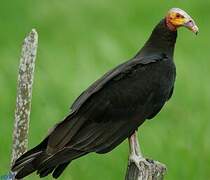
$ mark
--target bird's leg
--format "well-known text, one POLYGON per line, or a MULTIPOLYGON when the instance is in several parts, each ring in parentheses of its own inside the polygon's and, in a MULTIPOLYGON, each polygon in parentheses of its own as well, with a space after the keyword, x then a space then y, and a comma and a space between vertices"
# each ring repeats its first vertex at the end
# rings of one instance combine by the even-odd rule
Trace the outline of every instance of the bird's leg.
POLYGON ((130 150, 129 161, 125 179, 128 180, 162 180, 164 175, 166 171, 166 169, 165 165, 160 163, 157 161, 155 161, 147 159, 144 158, 141 151, 137 136, 137 131, 135 131, 134 134, 129 137, 129 144, 130 150))
POLYGON ((134 134, 133 134, 129 137, 129 141, 130 153, 132 155, 136 155, 142 157, 142 153, 140 148, 137 136, 137 131, 135 131, 134 134))
POLYGON ((136 132, 135 130, 134 134, 132 134, 129 138, 129 144, 130 150, 129 161, 135 163, 135 164, 138 168, 140 171, 141 169, 140 163, 144 163, 144 164, 149 166, 149 162, 144 158, 143 157, 140 147, 138 140, 137 130, 136 132))

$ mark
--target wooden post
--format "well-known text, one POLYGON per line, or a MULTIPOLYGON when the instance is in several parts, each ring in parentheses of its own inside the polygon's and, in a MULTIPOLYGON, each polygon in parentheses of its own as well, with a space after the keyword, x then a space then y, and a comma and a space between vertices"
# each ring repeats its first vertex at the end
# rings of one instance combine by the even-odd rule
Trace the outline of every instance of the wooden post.
POLYGON ((32 30, 29 34, 25 39, 23 43, 20 61, 18 79, 17 93, 16 104, 15 117, 13 135, 13 144, 12 153, 11 164, 13 164, 16 159, 25 152, 26 152, 28 144, 28 134, 30 115, 31 106, 32 92, 33 79, 35 66, 35 62, 38 43, 38 35, 35 29, 32 29, 32 30))
POLYGON ((141 162, 140 164, 141 170, 139 170, 135 163, 129 160, 126 175, 125 180, 163 180, 164 176, 166 172, 166 166, 158 161, 148 160, 148 163, 145 163, 141 162))

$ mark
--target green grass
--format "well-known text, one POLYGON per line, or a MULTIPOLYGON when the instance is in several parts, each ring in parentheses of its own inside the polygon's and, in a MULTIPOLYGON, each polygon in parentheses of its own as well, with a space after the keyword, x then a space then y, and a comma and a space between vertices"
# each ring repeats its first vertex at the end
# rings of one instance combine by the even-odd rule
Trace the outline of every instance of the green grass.
MULTIPOLYGON (((0 103, 0 115, 1 119, 0 128, 0 175, 6 174, 9 170, 16 91, 16 83, 21 44, 24 37, 32 28, 36 28, 39 34, 39 46, 36 66, 30 128, 29 146, 33 148, 46 134, 47 130, 68 113, 70 105, 77 96, 89 85, 109 69, 133 56, 143 44, 151 32, 154 26, 165 14, 170 7, 179 7, 184 9, 194 17, 200 29, 200 34, 196 37, 185 29, 180 30, 175 53, 175 59, 177 67, 177 80, 174 95, 172 99, 154 120, 146 122, 139 130, 140 143, 146 156, 160 161, 166 164, 168 168, 166 180, 205 180, 210 178, 209 166, 210 162, 210 132, 209 109, 210 95, 209 72, 210 65, 209 36, 210 3, 206 1, 187 0, 183 1, 175 0, 153 1, 143 0, 124 1, 102 0, 83 0, 79 1, 59 0, 37 0, 7 1, 1 0, 0 13, 0 103)), ((92 154, 77 160, 70 165, 61 178, 65 180, 87 180, 91 179, 110 180, 119 180, 124 178, 127 162, 128 146, 126 141, 112 152, 105 155, 92 154)), ((39 179, 35 174, 25 179, 29 180, 39 179)))

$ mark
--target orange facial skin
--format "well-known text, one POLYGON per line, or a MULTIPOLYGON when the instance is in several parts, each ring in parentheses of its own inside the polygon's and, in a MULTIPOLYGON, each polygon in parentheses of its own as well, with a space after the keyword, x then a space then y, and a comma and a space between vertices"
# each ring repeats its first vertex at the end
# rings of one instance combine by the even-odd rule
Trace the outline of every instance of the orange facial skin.
POLYGON ((183 26, 189 29, 195 33, 197 34, 198 32, 198 28, 195 23, 193 19, 184 11, 178 8, 173 8, 170 10, 169 11, 166 16, 166 23, 169 29, 173 31, 176 31, 179 27, 183 26))

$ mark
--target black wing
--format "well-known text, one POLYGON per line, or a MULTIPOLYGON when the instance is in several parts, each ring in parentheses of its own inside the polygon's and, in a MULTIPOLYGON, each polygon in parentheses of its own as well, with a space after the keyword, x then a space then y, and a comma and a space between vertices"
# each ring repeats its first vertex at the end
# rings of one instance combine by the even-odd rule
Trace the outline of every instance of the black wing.
POLYGON ((157 63, 159 61, 163 64, 170 60, 161 54, 145 58, 129 61, 119 66, 105 75, 82 93, 72 106, 72 114, 59 124, 49 136, 48 147, 49 152, 54 153, 66 146, 79 150, 87 152, 106 152, 112 149, 133 132, 146 118, 150 118, 159 112, 167 99, 170 91, 164 87, 164 91, 161 90, 156 82, 162 81, 159 78, 164 78, 161 72, 165 67, 161 70, 161 64, 157 63))
POLYGON ((136 57, 116 67, 105 74, 91 85, 88 89, 83 92, 75 101, 72 105, 71 108, 72 112, 74 112, 78 110, 83 103, 95 93, 98 91, 110 80, 118 76, 122 76, 133 69, 135 66, 140 64, 144 65, 156 62, 161 60, 168 59, 168 57, 163 53, 159 53, 161 54, 157 54, 145 57, 136 57))

